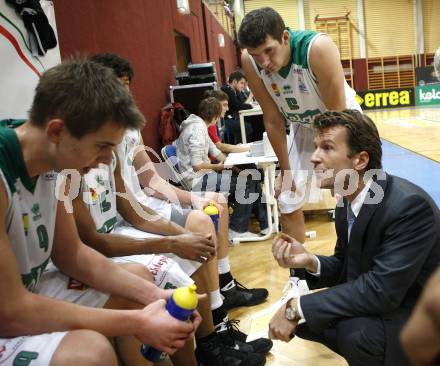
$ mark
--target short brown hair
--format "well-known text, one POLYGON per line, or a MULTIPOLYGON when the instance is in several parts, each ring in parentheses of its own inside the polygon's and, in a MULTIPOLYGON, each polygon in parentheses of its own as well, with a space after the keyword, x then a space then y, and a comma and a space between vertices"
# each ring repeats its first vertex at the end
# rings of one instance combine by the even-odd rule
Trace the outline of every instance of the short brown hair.
POLYGON ((43 74, 38 84, 30 112, 30 122, 37 126, 44 127, 49 119, 56 118, 62 119, 72 136, 80 138, 89 133, 95 132, 106 123, 112 122, 127 128, 139 129, 145 124, 145 118, 139 110, 130 94, 117 78, 111 69, 86 59, 72 59, 50 69, 43 74))
POLYGON ((222 108, 220 102, 217 98, 213 97, 208 97, 210 98, 203 99, 199 106, 199 116, 206 122, 211 122, 214 118, 218 118, 221 116, 222 108))
POLYGON ((244 48, 248 47, 255 48, 261 45, 265 42, 268 35, 281 43, 284 30, 286 29, 285 24, 280 14, 270 7, 264 7, 262 8, 253 10, 247 14, 243 19, 238 32, 238 39, 240 47, 244 48))
POLYGON ((222 101, 228 101, 229 98, 227 94, 221 90, 219 89, 217 90, 206 90, 204 94, 204 98, 213 97, 217 99, 221 102, 222 101))
POLYGON ((375 124, 368 116, 356 110, 345 110, 340 112, 329 111, 315 117, 313 125, 319 131, 335 126, 342 126, 346 127, 347 133, 347 144, 351 155, 364 151, 368 153, 369 157, 369 162, 365 170, 374 169, 382 169, 382 153, 381 142, 379 134, 375 124))

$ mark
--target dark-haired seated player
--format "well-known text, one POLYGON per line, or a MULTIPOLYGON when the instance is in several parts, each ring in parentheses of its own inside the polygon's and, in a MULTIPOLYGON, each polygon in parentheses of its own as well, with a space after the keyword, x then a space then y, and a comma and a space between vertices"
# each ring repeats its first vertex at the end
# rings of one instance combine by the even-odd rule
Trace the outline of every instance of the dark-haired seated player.
POLYGON ((270 323, 270 337, 288 342, 295 333, 300 337, 322 343, 344 357, 350 365, 386 366, 405 365, 409 364, 399 344, 399 334, 415 305, 429 277, 440 264, 440 212, 430 196, 419 187, 404 179, 385 173, 382 169, 382 154, 381 143, 377 129, 371 119, 357 111, 346 110, 342 112, 327 112, 315 118, 314 125, 317 134, 314 140, 316 148, 311 157, 319 187, 333 189, 343 197, 336 207, 336 225, 337 240, 334 254, 330 256, 314 255, 306 250, 302 244, 286 235, 275 241, 272 248, 273 254, 280 266, 291 268, 305 268, 308 286, 312 289, 325 288, 320 291, 294 298, 279 310, 270 323), (305 324, 298 326, 299 319, 305 319, 305 324))
MULTIPOLYGON (((0 122, 0 292, 3 296, 0 305, 0 366, 28 365, 37 366, 101 365, 118 366, 117 355, 107 337, 114 337, 120 359, 127 365, 149 364, 139 354, 140 341, 172 354, 182 347, 195 331, 200 321, 197 312, 190 322, 181 322, 170 316, 165 309, 165 299, 169 298, 170 292, 156 287, 151 281, 151 276, 145 267, 137 265, 118 266, 80 241, 72 214, 56 196, 56 171, 68 169, 85 173, 99 164, 111 162, 112 150, 120 143, 126 128, 141 128, 145 120, 132 98, 109 69, 91 62, 78 60, 65 63, 46 71, 39 81, 28 121, 13 122, 9 120, 0 122), (55 269, 51 262, 59 268, 64 274, 55 269)), ((62 186, 57 197, 64 197, 62 186)))

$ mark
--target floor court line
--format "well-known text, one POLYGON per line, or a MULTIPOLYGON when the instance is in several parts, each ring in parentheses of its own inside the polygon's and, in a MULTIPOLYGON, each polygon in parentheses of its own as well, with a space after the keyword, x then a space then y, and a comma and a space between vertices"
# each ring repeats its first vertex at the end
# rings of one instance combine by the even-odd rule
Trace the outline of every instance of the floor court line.
POLYGON ((403 147, 382 139, 383 157, 382 161, 384 170, 389 173, 406 179, 422 187, 433 199, 436 204, 440 207, 440 185, 438 184, 440 181, 440 164, 437 162, 403 147))

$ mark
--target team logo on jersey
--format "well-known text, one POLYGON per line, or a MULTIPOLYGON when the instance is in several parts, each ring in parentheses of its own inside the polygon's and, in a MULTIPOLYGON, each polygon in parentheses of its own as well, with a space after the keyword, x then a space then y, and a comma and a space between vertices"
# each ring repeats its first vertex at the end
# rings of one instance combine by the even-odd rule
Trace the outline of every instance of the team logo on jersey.
POLYGON ((276 83, 272 83, 271 86, 273 91, 276 96, 280 96, 281 95, 280 92, 278 85, 276 83))
POLYGON ((101 175, 97 175, 95 179, 96 179, 96 181, 99 185, 103 186, 105 185, 104 180, 104 179, 101 175))
POLYGON ((294 110, 298 110, 299 108, 298 102, 297 102, 296 98, 292 97, 290 98, 285 98, 287 104, 289 108, 289 109, 294 110))
POLYGON ((283 95, 292 94, 293 92, 292 88, 291 86, 287 84, 288 85, 284 85, 283 88, 283 95))
POLYGON ((301 78, 299 79, 298 80, 298 85, 300 92, 304 93, 308 93, 309 92, 306 85, 305 84, 301 78))
POLYGON ((36 203, 32 206, 31 211, 33 215, 33 221, 34 221, 38 220, 42 218, 42 215, 40 211, 40 207, 38 203, 36 203))
POLYGON ((67 287, 67 289, 72 290, 84 291, 87 287, 81 282, 69 277, 67 287))
POLYGON ((93 188, 90 187, 89 190, 90 196, 92 203, 95 203, 98 199, 98 195, 97 191, 93 188))
POLYGON ((57 179, 57 173, 55 172, 48 172, 43 175, 44 179, 48 181, 55 180, 57 179))
POLYGON ((29 218, 27 213, 23 213, 25 214, 22 214, 22 219, 23 225, 25 236, 29 235, 28 234, 29 228, 29 218))

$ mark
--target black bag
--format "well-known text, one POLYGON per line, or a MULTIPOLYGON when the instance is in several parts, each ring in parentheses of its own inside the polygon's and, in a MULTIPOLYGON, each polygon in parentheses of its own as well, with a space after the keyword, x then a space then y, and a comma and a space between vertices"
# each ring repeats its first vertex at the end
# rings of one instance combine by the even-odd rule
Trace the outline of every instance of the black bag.
POLYGON ((15 10, 23 19, 25 26, 29 33, 33 36, 40 56, 44 56, 48 50, 57 47, 57 40, 54 32, 40 4, 39 0, 6 0, 6 2, 14 6, 15 10))

